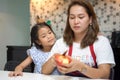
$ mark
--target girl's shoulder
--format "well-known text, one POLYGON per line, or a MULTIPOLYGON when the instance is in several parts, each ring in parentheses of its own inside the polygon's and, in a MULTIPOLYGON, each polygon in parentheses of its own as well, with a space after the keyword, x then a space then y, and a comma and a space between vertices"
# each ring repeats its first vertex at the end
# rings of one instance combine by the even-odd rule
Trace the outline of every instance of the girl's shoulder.
POLYGON ((27 53, 30 54, 35 54, 39 52, 43 52, 39 49, 38 49, 34 46, 33 46, 27 50, 27 53))
POLYGON ((32 47, 27 50, 39 50, 34 46, 32 46, 32 47))

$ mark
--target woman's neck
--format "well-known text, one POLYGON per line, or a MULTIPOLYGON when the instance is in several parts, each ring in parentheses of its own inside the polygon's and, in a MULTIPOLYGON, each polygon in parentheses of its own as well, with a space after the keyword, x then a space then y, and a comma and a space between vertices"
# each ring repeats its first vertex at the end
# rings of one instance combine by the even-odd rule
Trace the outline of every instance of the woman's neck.
POLYGON ((74 34, 75 36, 75 37, 74 41, 78 43, 82 43, 81 42, 85 35, 85 33, 81 34, 81 33, 76 34, 78 33, 74 34))

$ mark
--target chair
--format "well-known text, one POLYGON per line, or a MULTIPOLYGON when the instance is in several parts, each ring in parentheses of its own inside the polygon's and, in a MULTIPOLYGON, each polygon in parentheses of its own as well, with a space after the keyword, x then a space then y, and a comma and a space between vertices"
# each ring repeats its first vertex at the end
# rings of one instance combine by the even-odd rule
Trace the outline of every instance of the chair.
MULTIPOLYGON (((14 71, 16 66, 20 64, 22 62, 18 61, 12 61, 14 60, 10 61, 9 61, 5 64, 4 69, 6 71, 14 71)), ((34 63, 30 63, 32 64, 28 66, 22 71, 25 72, 31 72, 31 74, 34 70, 34 63)))
POLYGON ((4 70, 7 71, 14 71, 15 67, 19 64, 21 63, 18 61, 8 61, 5 65, 4 70))
POLYGON ((114 68, 111 68, 109 79, 112 80, 114 80, 114 68))

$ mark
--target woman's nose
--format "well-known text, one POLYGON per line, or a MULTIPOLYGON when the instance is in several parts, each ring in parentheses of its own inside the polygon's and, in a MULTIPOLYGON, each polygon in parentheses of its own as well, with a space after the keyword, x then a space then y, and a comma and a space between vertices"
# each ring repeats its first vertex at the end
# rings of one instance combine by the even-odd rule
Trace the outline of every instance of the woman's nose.
POLYGON ((79 19, 77 18, 75 18, 74 23, 77 24, 79 23, 79 19))

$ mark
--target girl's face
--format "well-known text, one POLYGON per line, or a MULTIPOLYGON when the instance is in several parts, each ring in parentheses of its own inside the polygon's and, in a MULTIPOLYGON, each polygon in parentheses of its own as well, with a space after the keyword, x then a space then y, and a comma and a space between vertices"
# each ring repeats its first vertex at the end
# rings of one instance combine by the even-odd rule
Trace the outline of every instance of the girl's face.
POLYGON ((38 40, 39 38, 38 44, 43 46, 43 49, 47 49, 48 47, 48 49, 54 45, 56 39, 54 34, 50 29, 50 28, 46 26, 47 27, 41 27, 38 31, 38 40))
POLYGON ((70 12, 69 19, 69 23, 71 28, 75 34, 82 33, 86 33, 87 29, 88 29, 89 25, 90 24, 92 20, 91 19, 88 15, 84 7, 77 5, 75 5, 71 7, 70 12))

